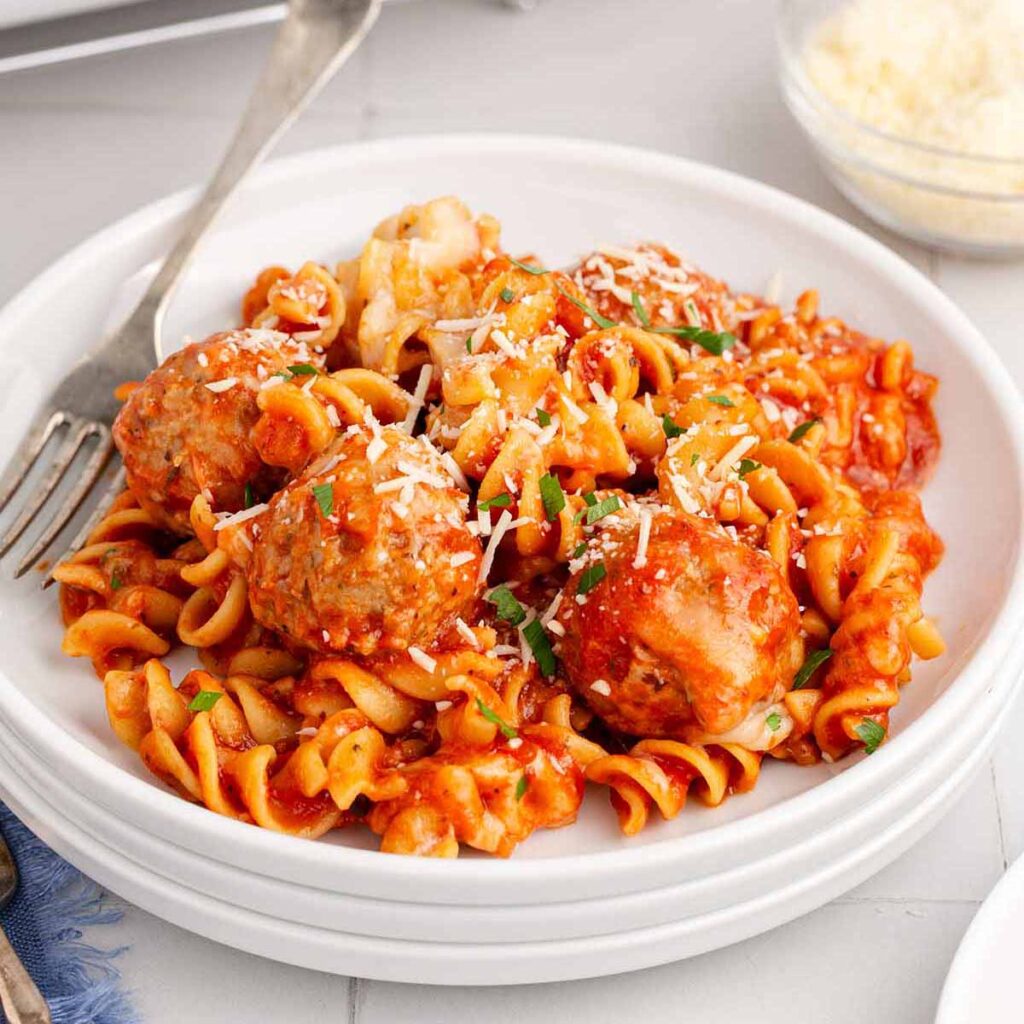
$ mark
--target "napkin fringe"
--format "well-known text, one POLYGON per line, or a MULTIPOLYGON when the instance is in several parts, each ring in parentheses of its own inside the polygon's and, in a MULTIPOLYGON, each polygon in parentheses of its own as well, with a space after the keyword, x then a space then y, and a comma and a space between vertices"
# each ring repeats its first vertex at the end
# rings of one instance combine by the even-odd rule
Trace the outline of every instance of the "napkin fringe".
POLYGON ((46 960, 46 976, 59 979, 61 995, 54 995, 44 990, 54 1024, 136 1024, 138 1017, 120 986, 121 974, 111 962, 128 947, 104 950, 83 941, 83 930, 94 925, 117 923, 123 913, 114 900, 75 868, 55 854, 5 807, 0 806, 0 821, 9 844, 16 851, 21 884, 32 895, 36 921, 46 960))

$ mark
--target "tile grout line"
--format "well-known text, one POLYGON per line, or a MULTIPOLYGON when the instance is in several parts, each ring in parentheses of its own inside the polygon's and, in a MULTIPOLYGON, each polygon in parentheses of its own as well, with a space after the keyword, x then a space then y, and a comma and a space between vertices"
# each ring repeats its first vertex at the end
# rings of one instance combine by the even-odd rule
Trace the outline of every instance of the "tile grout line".
POLYGON ((990 758, 989 764, 991 781, 995 806, 1001 861, 1004 872, 1008 869, 1009 865, 1003 818, 1003 810, 1001 805, 1000 788, 998 782, 995 762, 995 758, 990 758))
POLYGON ((361 991, 361 979, 357 977, 350 977, 348 980, 348 987, 347 991, 348 999, 348 1003, 347 1024, 357 1024, 359 1015, 359 1003, 361 991))

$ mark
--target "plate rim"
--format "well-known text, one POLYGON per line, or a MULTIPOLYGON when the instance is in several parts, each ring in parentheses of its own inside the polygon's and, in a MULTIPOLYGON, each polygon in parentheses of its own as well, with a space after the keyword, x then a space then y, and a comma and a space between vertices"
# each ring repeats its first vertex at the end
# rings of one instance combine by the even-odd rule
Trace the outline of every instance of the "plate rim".
MULTIPOLYGON (((105 792, 117 792, 120 800, 159 814, 169 823, 229 846, 242 842, 267 856, 284 853, 321 867, 346 868, 414 880, 489 885, 499 881, 550 882, 588 872, 646 871, 674 860, 682 853, 708 857, 718 849, 754 842, 771 831, 780 813, 807 819, 826 813, 830 806, 886 784, 898 765, 911 759, 954 708, 987 696, 984 683, 1024 620, 1024 519, 1015 541, 1013 573, 1004 598, 966 663, 932 704, 871 758, 862 758, 818 785, 737 820, 712 826, 694 834, 610 850, 584 851, 532 859, 457 859, 453 862, 384 856, 377 851, 318 843, 257 828, 221 816, 183 800, 153 782, 132 775, 53 724, 39 708, 23 699, 6 669, 0 666, 0 707, 15 731, 35 752, 46 751, 57 762, 84 773, 105 792)), ((505 153, 514 159, 536 154, 624 168, 635 175, 638 166, 660 177, 722 195, 785 220, 846 249, 861 262, 889 274, 896 289, 946 319, 950 337, 979 374, 995 404, 1012 449, 1018 494, 1024 494, 1024 404, 994 350, 962 311, 932 281, 885 245, 834 215, 777 188, 711 165, 639 147, 555 136, 496 133, 447 133, 396 137, 316 148, 268 162, 247 182, 247 191, 299 176, 313 162, 341 168, 390 156, 401 162, 437 151, 505 153)), ((199 191, 193 186, 152 202, 92 234, 43 270, 0 309, 0 337, 8 334, 12 322, 54 289, 52 282, 74 271, 119 238, 159 234, 181 217, 199 191)))

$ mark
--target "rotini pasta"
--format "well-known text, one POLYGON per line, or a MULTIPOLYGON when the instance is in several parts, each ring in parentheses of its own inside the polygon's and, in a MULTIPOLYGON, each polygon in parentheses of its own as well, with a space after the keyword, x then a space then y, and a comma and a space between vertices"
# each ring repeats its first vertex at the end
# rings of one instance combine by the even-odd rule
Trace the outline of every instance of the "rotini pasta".
POLYGON ((242 301, 242 328, 187 346, 144 381, 124 387, 115 435, 129 483, 80 550, 58 568, 66 654, 90 658, 103 683, 111 727, 155 775, 185 798, 226 816, 308 839, 361 822, 378 835, 382 851, 451 858, 464 846, 505 857, 534 831, 574 821, 588 781, 606 788, 625 835, 682 812, 689 794, 710 807, 754 787, 766 757, 802 765, 880 746, 914 659, 942 655, 942 635, 921 610, 923 582, 943 554, 915 492, 926 480, 940 448, 931 402, 938 382, 915 368, 909 342, 882 343, 820 313, 817 292, 803 292, 791 311, 728 287, 659 244, 600 248, 566 271, 502 252, 497 222, 450 197, 407 208, 378 227, 357 257, 331 270, 316 262, 264 269, 242 301), (175 684, 163 659, 177 646, 194 649, 200 663, 175 684))

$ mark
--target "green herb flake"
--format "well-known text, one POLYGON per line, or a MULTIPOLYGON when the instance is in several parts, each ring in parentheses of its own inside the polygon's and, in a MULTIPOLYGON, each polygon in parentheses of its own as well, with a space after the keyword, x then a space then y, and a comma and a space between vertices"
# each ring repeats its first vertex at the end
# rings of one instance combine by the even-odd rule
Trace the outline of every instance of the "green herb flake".
POLYGON ((593 491, 582 496, 586 507, 575 515, 573 520, 574 524, 578 524, 583 521, 589 509, 594 507, 599 503, 593 491))
POLYGON ((692 452, 690 460, 690 467, 696 466, 700 459, 700 452, 692 452))
POLYGON ((501 732, 506 738, 511 739, 517 738, 517 731, 508 724, 478 697, 476 700, 477 707, 482 716, 489 721, 497 726, 501 732))
POLYGON ((606 568, 603 562, 598 562, 586 568, 581 575, 577 590, 577 595, 585 595, 604 579, 607 574, 606 568))
POLYGON ((542 276, 551 272, 547 269, 535 267, 517 260, 509 256, 508 259, 513 265, 530 274, 536 276, 542 276))
POLYGON ((673 439, 682 435, 686 432, 686 429, 680 426, 673 421, 670 415, 666 414, 662 418, 662 425, 664 433, 668 439, 673 439))
POLYGON ((741 480, 748 474, 756 470, 761 468, 761 464, 749 458, 742 458, 738 467, 738 475, 741 480))
POLYGON ((539 407, 535 410, 538 423, 543 427, 546 427, 550 425, 552 421, 551 415, 547 411, 539 407))
POLYGON ((556 283, 556 287, 560 293, 585 314, 590 317, 599 328, 608 329, 617 326, 615 322, 603 316, 593 309, 586 303, 578 299, 564 290, 561 286, 556 283))
POLYGON ((189 703, 188 710, 194 712, 206 712, 210 711, 224 694, 218 691, 209 691, 199 690, 189 703))
POLYGON ((807 658, 794 677, 792 689, 799 690, 806 686, 814 672, 832 656, 833 652, 830 648, 824 648, 812 652, 807 658))
POLYGON ((587 547, 587 542, 580 542, 574 550, 571 557, 574 560, 578 559, 586 553, 587 547))
POLYGON ((556 659, 551 647, 549 639, 539 619, 534 619, 522 628, 522 633, 533 653, 542 674, 546 677, 554 676, 556 669, 556 659))
POLYGON ((255 503, 253 491, 252 487, 250 483, 246 483, 244 490, 244 508, 247 509, 251 508, 255 503))
POLYGON ((796 443, 804 437, 815 424, 821 422, 820 417, 815 417, 798 425, 787 438, 790 443, 796 443))
POLYGON ((623 507, 619 498, 613 495, 589 507, 586 511, 586 521, 587 525, 592 525, 612 513, 623 507))
POLYGON ((737 341, 736 337, 730 332, 715 332, 692 326, 661 328, 654 328, 652 332, 662 334, 671 335, 697 344, 710 354, 720 356, 723 352, 733 348, 737 341))
POLYGON ((766 718, 766 724, 771 732, 775 732, 780 728, 782 721, 781 716, 776 712, 771 712, 766 718))
POLYGON ((546 517, 549 521, 555 520, 566 504, 566 498, 558 479, 553 474, 548 473, 540 479, 539 484, 540 495, 544 506, 546 517))
POLYGON ((517 802, 522 800, 528 790, 529 784, 527 775, 524 773, 518 781, 515 790, 515 798, 517 802))
POLYGON ((507 586, 503 584, 495 588, 487 595, 486 600, 490 603, 495 605, 498 617, 514 626, 519 625, 526 617, 526 612, 507 586))
POLYGON ((312 365, 308 363, 292 364, 287 367, 288 371, 294 376, 311 375, 317 375, 319 371, 312 365))
POLYGON ((865 718, 853 730, 864 743, 865 754, 871 755, 876 751, 885 738, 886 734, 885 729, 874 720, 865 718))
POLYGON ((110 589, 115 591, 120 589, 124 584, 116 572, 111 575, 110 582, 110 589))
POLYGON ((644 328, 650 328, 651 324, 650 320, 637 291, 633 290, 631 293, 631 303, 639 321, 644 328))
POLYGON ((333 514, 334 508, 334 489, 332 483, 322 483, 324 484, 314 485, 312 489, 315 499, 324 518, 328 518, 333 514))
POLYGON ((515 297, 514 291, 510 288, 506 286, 499 291, 499 296, 503 302, 508 303, 512 302, 515 297))
POLYGON ((693 299, 687 299, 684 303, 684 309, 691 326, 698 329, 702 327, 702 319, 698 308, 693 299))
POLYGON ((714 394, 706 396, 707 401, 720 406, 728 408, 733 408, 734 404, 727 396, 714 394))
POLYGON ((505 508, 510 506, 512 502, 511 496, 506 492, 502 492, 489 499, 477 503, 477 509, 488 510, 492 508, 505 508))
POLYGON ((472 334, 466 338, 465 346, 467 354, 473 354, 472 339, 472 334))

